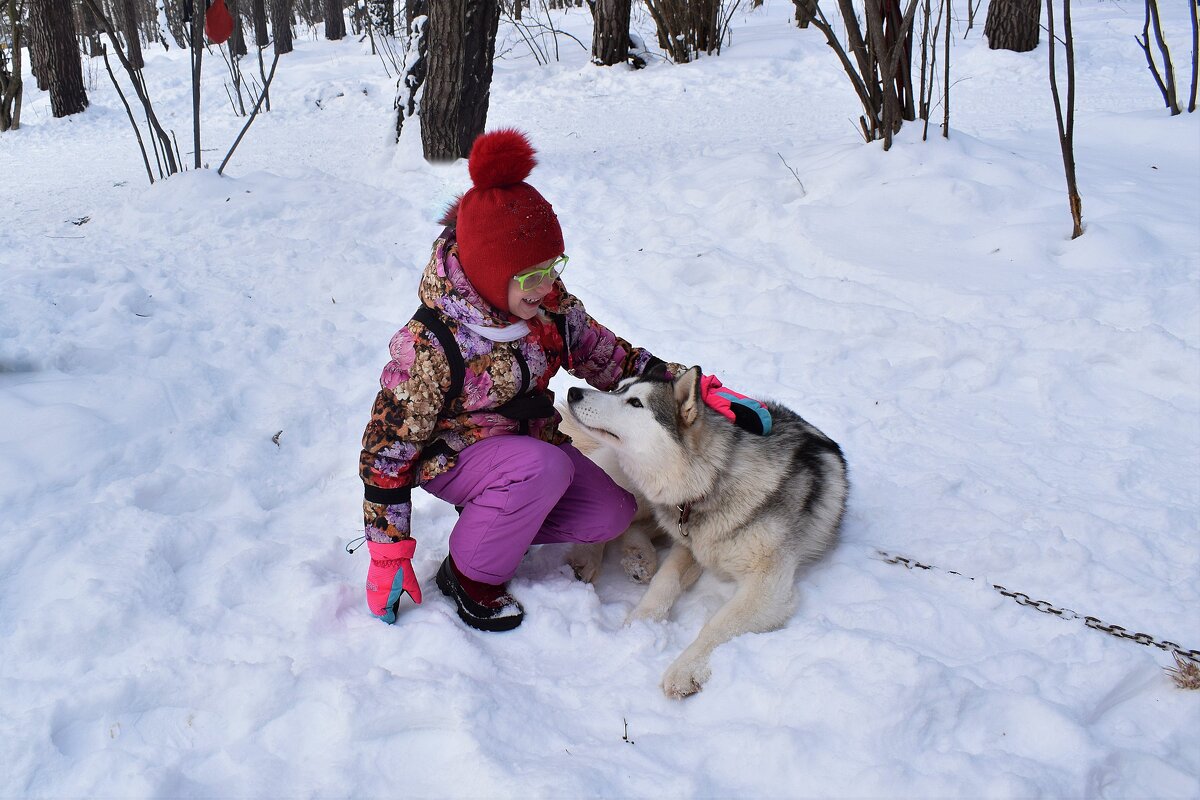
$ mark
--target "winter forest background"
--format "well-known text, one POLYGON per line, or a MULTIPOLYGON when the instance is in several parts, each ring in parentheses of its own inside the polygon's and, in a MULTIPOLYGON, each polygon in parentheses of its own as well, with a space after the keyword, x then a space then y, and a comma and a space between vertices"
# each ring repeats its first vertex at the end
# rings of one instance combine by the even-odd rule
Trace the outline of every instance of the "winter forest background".
MULTIPOLYGON (((176 0, 0 0, 0 797, 1200 797, 1200 114, 1196 114, 1196 5, 1189 0, 597 0, 596 4, 227 0, 229 38, 220 44, 176 0), (517 126, 531 134, 540 162, 529 180, 555 205, 572 268, 566 284, 617 333, 667 359, 699 364, 729 386, 790 405, 842 444, 850 466, 852 491, 842 540, 828 558, 798 577, 799 607, 779 631, 739 638, 717 649, 704 690, 681 703, 662 696, 658 681, 733 587, 707 574, 684 596, 667 624, 623 626, 642 589, 624 575, 614 553, 595 586, 578 583, 558 548, 534 548, 512 584, 528 618, 512 635, 479 635, 462 625, 433 585, 454 510, 417 492, 413 528, 425 601, 385 627, 365 610, 366 551, 344 552, 361 528, 357 451, 389 339, 415 308, 417 280, 444 208, 470 184, 463 155, 483 127, 517 126)), ((209 32, 222 39, 220 9, 209 8, 209 32)))

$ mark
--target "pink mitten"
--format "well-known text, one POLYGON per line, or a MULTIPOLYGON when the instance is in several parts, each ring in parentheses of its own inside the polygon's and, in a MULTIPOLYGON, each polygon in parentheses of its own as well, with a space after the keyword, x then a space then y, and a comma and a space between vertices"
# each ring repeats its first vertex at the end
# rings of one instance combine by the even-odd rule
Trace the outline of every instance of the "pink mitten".
POLYGON ((741 428, 757 435, 768 435, 772 427, 772 418, 764 403, 723 386, 720 380, 714 375, 702 375, 701 380, 701 396, 706 404, 741 428))
POLYGON ((371 558, 366 581, 367 602, 372 613, 388 624, 394 624, 401 595, 406 591, 417 605, 422 602, 422 593, 411 564, 416 544, 415 539, 406 539, 396 542, 385 543, 366 541, 371 558))

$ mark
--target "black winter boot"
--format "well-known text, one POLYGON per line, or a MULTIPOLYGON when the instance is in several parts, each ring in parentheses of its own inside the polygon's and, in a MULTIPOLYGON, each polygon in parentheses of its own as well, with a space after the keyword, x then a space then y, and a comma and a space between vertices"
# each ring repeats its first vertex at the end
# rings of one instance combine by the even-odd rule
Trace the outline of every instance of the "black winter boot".
POLYGON ((485 584, 468 578, 460 573, 448 555, 437 572, 436 581, 442 593, 455 601, 459 617, 469 626, 484 631, 505 631, 514 629, 521 624, 524 614, 523 608, 507 591, 506 585, 485 584))

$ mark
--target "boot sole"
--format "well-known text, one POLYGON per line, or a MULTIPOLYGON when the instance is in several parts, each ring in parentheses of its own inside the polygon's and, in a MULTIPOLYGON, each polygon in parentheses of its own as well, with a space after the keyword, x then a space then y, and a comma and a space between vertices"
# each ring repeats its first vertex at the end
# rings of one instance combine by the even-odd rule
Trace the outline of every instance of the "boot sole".
POLYGON ((464 605, 463 601, 447 573, 449 565, 446 561, 436 575, 436 583, 442 594, 454 601, 458 615, 465 624, 475 629, 490 632, 500 632, 512 630, 519 626, 523 620, 523 610, 516 615, 487 617, 479 617, 470 613, 464 605))

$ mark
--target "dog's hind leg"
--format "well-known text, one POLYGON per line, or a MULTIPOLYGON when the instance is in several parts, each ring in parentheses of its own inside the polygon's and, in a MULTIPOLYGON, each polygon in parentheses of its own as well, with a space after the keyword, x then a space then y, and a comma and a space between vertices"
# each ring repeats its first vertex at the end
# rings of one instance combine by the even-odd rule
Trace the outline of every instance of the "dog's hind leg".
POLYGON ((697 580, 703 570, 687 546, 674 542, 666 558, 651 580, 648 589, 638 604, 627 617, 626 624, 639 620, 648 620, 661 621, 666 618, 671 608, 684 590, 697 580))
POLYGON ((709 657, 717 646, 743 633, 769 631, 782 627, 793 612, 795 604, 795 565, 787 564, 767 572, 738 576, 738 585, 734 594, 702 628, 696 639, 665 672, 662 687, 667 696, 681 698, 699 690, 710 676, 709 657))

